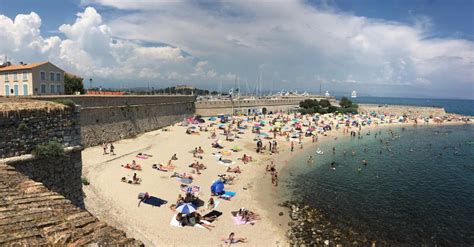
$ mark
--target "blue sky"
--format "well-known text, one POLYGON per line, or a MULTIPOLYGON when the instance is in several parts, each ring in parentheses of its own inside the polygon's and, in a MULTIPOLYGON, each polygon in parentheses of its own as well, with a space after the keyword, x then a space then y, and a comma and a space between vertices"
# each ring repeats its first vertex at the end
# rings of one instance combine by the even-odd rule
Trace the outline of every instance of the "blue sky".
POLYGON ((368 0, 244 1, 201 1, 91 0, 64 1, 58 0, 0 0, 0 56, 8 56, 13 62, 50 60, 69 71, 94 80, 103 87, 129 87, 151 85, 158 87, 181 83, 216 89, 222 84, 224 89, 230 89, 238 80, 243 92, 254 90, 257 78, 262 72, 264 89, 275 92, 281 89, 318 92, 320 82, 325 90, 346 94, 355 89, 362 95, 450 98, 474 98, 473 86, 474 70, 474 1, 448 0, 368 0))

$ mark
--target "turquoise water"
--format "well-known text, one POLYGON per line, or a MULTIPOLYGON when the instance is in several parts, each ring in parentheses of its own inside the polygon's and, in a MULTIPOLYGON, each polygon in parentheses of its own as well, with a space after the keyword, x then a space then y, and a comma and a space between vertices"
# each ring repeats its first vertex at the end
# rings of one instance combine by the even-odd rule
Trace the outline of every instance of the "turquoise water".
POLYGON ((386 104, 404 105, 425 106, 429 106, 442 107, 449 113, 455 113, 465 115, 474 116, 474 100, 461 99, 457 100, 451 99, 440 99, 402 98, 376 97, 359 97, 355 98, 350 99, 356 103, 386 104))
POLYGON ((419 127, 409 127, 405 129, 394 129, 393 137, 386 128, 374 139, 374 129, 369 136, 363 131, 362 139, 349 137, 335 141, 330 141, 319 147, 324 151, 324 155, 317 155, 314 148, 291 160, 293 166, 282 173, 281 180, 284 188, 282 192, 293 199, 299 199, 312 206, 323 210, 336 225, 357 230, 372 239, 394 244, 406 243, 410 244, 421 243, 454 246, 474 244, 474 126, 419 127), (317 160, 312 164, 307 164, 308 155, 312 155, 317 160), (331 153, 333 145, 336 149, 335 154, 331 153), (368 164, 364 165, 362 159, 367 160, 368 164), (330 166, 335 161, 334 170, 330 166), (352 155, 352 149, 356 154, 352 155))

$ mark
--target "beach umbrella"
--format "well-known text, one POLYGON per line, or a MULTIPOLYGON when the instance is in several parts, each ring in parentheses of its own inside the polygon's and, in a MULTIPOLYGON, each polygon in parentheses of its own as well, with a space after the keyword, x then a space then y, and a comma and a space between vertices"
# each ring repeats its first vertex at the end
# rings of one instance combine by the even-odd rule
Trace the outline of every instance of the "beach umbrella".
POLYGON ((192 213, 196 211, 195 207, 190 203, 185 203, 176 208, 176 212, 177 211, 180 213, 184 214, 188 214, 192 213))
POLYGON ((224 183, 219 179, 217 180, 212 184, 210 190, 211 188, 211 193, 215 195, 218 195, 223 194, 224 190, 224 183))

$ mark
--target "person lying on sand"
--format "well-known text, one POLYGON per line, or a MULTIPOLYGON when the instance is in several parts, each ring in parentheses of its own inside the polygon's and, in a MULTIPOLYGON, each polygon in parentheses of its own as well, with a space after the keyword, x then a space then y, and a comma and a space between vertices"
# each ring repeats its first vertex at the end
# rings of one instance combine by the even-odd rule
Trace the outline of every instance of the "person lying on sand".
POLYGON ((207 168, 203 163, 199 163, 199 161, 196 161, 190 165, 189 166, 189 167, 201 170, 207 169, 207 168))
POLYGON ((233 168, 228 167, 226 171, 228 172, 237 173, 241 173, 242 171, 238 165, 237 167, 233 168))
POLYGON ((229 236, 226 238, 222 238, 222 242, 223 241, 230 246, 231 244, 235 244, 241 242, 241 243, 245 243, 247 242, 247 238, 241 237, 235 237, 235 236, 234 232, 231 232, 229 236))
POLYGON ((175 177, 187 179, 193 179, 193 176, 189 174, 183 173, 184 174, 180 174, 176 172, 175 172, 169 177, 175 177))
POLYGON ((218 175, 223 183, 225 184, 229 184, 229 185, 233 183, 235 178, 236 178, 235 176, 231 176, 226 174, 220 174, 222 175, 218 175))
POLYGON ((241 160, 242 160, 244 164, 248 164, 247 163, 252 161, 252 156, 244 154, 241 160))

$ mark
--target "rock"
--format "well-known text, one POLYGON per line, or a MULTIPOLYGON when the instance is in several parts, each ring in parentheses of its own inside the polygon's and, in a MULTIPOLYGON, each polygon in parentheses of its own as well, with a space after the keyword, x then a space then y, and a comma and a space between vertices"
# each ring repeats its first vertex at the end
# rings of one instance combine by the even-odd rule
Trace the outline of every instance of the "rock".
POLYGON ((324 243, 325 245, 329 245, 329 240, 325 240, 324 243))
POLYGON ((279 212, 279 216, 283 216, 285 214, 283 212, 279 212))

